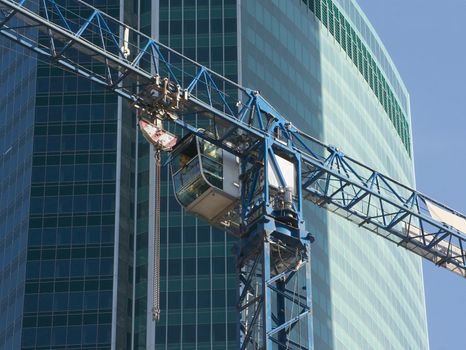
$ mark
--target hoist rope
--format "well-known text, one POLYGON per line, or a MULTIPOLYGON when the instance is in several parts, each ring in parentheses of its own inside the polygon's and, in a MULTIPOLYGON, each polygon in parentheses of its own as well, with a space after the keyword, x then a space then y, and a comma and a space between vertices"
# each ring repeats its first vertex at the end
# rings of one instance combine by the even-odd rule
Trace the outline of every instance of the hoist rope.
POLYGON ((161 171, 161 154, 160 150, 156 149, 154 154, 156 167, 155 172, 155 200, 154 233, 154 255, 153 278, 153 309, 152 307, 153 320, 158 321, 160 318, 160 193, 161 171))

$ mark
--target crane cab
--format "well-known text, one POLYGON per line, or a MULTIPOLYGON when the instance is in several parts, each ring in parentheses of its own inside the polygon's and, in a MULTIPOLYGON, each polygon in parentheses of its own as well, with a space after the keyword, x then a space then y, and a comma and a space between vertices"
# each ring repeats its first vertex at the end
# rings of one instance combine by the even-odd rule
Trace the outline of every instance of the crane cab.
POLYGON ((189 212, 204 218, 212 224, 219 224, 219 219, 231 209, 238 201, 240 196, 239 181, 239 162, 235 156, 207 141, 192 135, 188 135, 173 148, 170 164, 174 191, 177 201, 189 212))

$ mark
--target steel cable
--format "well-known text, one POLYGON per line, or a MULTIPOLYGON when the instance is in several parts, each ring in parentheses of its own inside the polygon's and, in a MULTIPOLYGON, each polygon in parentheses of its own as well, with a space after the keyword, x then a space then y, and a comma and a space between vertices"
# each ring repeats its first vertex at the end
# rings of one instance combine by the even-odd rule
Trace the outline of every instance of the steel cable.
POLYGON ((160 318, 160 186, 161 178, 160 180, 161 172, 161 154, 160 150, 156 149, 154 154, 156 167, 155 172, 155 206, 154 229, 154 251, 153 286, 153 309, 152 307, 153 320, 158 321, 160 318))

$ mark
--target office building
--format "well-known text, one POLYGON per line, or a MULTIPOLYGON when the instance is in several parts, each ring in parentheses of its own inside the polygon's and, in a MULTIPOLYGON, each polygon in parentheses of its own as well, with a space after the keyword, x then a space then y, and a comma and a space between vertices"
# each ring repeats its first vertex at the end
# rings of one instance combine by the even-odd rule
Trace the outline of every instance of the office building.
MULTIPOLYGON (((12 98, 0 105, 0 132, 10 138, 0 139, 0 186, 0 263, 0 348, 15 348, 20 340, 22 348, 114 349, 237 349, 237 328, 235 260, 231 250, 234 240, 198 219, 185 214, 172 195, 169 170, 164 167, 162 180, 161 319, 157 324, 152 321, 151 300, 153 284, 151 270, 153 254, 154 170, 153 152, 137 129, 135 115, 123 100, 82 79, 27 57, 16 51, 2 49, 0 59, 17 68, 0 72, 13 82, 5 86, 12 98), (18 127, 17 114, 25 119, 18 127), (23 147, 13 153, 15 143, 23 147)), ((413 185, 414 179, 409 95, 383 44, 355 0, 191 0, 109 1, 95 5, 228 78, 261 92, 280 112, 301 129, 402 182, 413 185)), ((428 346, 421 259, 354 225, 309 204, 306 209, 307 228, 315 237, 312 259, 312 281, 315 348, 320 349, 370 348, 424 349, 428 346)))

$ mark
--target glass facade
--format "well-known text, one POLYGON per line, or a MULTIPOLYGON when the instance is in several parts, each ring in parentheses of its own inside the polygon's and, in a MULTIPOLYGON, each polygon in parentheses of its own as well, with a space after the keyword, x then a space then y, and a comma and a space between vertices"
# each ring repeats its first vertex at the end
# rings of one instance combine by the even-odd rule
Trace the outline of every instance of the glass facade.
POLYGON ((0 179, 0 349, 18 349, 20 346, 24 295, 25 291, 25 278, 27 251, 27 238, 29 201, 31 186, 30 182, 32 165, 33 129, 33 122, 35 98, 36 62, 29 52, 0 37, 0 179))
MULTIPOLYGON (((232 239, 220 231, 211 229, 206 223, 184 213, 174 198, 168 169, 165 169, 162 179, 162 227, 161 272, 162 276, 161 291, 161 319, 156 326, 155 339, 156 349, 236 349, 236 323, 237 315, 235 307, 236 293, 235 260, 231 252, 232 239)), ((174 49, 233 80, 237 81, 237 67, 236 2, 232 0, 209 1, 191 0, 159 0, 159 35, 160 41, 169 45, 174 49)))
MULTIPOLYGON (((153 331, 146 326, 153 324, 151 298, 152 292, 151 267, 150 263, 153 259, 153 216, 154 194, 154 172, 155 166, 152 149, 135 124, 137 118, 132 118, 133 122, 131 132, 134 136, 131 152, 135 159, 135 169, 131 176, 131 181, 135 189, 134 195, 131 199, 131 204, 134 220, 134 236, 131 241, 133 254, 131 276, 133 283, 132 298, 133 302, 131 311, 133 319, 131 333, 131 344, 127 348, 144 349, 153 347, 153 331)), ((153 24, 157 12, 151 10, 156 2, 125 0, 125 23, 131 23, 131 25, 147 35, 152 35, 154 31, 153 24)), ((128 114, 133 112, 128 110, 128 114)))
MULTIPOLYGON (((351 60, 358 69, 385 110, 409 154, 411 154, 411 140, 409 126, 408 122, 402 109, 389 83, 389 79, 386 79, 374 57, 365 43, 363 38, 360 34, 356 32, 355 28, 332 0, 314 0, 310 1, 304 0, 303 2, 308 4, 309 9, 324 26, 335 39, 351 60)), ((393 80, 398 82, 398 79, 393 80)))
MULTIPOLYGON (((385 75, 379 62, 390 62, 389 58, 382 59, 372 54, 362 39, 370 37, 357 34, 354 20, 366 20, 356 9, 350 14, 335 1, 296 1, 286 2, 277 1, 263 2, 241 1, 241 73, 243 85, 259 90, 295 125, 330 144, 338 146, 345 152, 403 182, 413 184, 413 169, 409 140, 409 105, 395 120, 391 111, 402 108, 386 105, 394 93, 387 83, 394 75, 385 75), (344 26, 352 38, 343 41, 344 26), (400 121, 406 117, 406 124, 400 121)), ((320 349, 366 349, 373 348, 426 349, 428 345, 421 263, 419 258, 371 234, 340 218, 309 207, 306 216, 307 228, 317 237, 313 247, 312 270, 315 348, 320 349)), ((345 1, 347 8, 358 9, 357 3, 345 1)), ((391 102, 409 98, 405 94, 391 102)), ((389 85, 404 86, 401 81, 389 85)), ((384 47, 378 41, 373 47, 384 47)))
MULTIPOLYGON (((236 349, 237 319, 235 261, 231 248, 235 240, 183 211, 175 199, 168 167, 162 168, 161 269, 161 320, 152 322, 152 283, 154 188, 154 153, 136 127, 136 116, 127 104, 98 86, 36 60, 5 41, 0 41, 0 92, 0 127, 0 349, 51 349, 236 349)), ((405 183, 414 183, 411 149, 409 96, 382 43, 354 0, 280 0, 260 1, 238 0, 95 0, 92 4, 234 81, 259 91, 284 115, 303 130, 405 183)), ((388 348, 413 349, 428 348, 421 266, 419 259, 391 244, 310 204, 306 208, 307 229, 316 237, 312 255, 315 348, 319 349, 388 348)))
MULTIPOLYGON (((111 344, 127 344, 127 335, 131 329, 131 318, 126 318, 128 299, 132 285, 128 279, 128 267, 124 265, 129 260, 128 238, 132 232, 126 229, 132 227, 129 211, 130 186, 127 174, 128 143, 121 130, 129 122, 121 123, 122 111, 116 96, 91 83, 72 74, 53 67, 46 63, 38 62, 37 69, 32 167, 27 258, 22 337, 22 349, 109 349, 111 344), (112 326, 119 317, 118 325, 112 326)), ((110 1, 93 3, 111 15, 118 17, 120 3, 110 1)))

